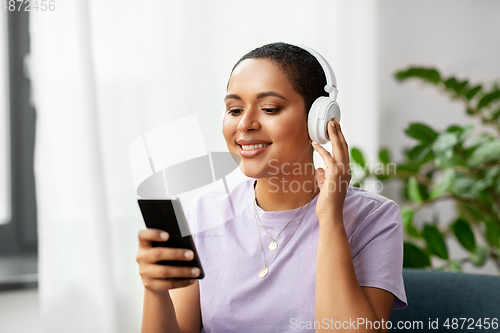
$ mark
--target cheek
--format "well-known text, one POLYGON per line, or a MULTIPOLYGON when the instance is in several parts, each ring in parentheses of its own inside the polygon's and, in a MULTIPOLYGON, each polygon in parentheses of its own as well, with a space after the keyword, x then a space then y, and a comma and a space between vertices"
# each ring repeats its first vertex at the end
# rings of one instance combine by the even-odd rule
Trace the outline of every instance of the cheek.
POLYGON ((238 123, 235 119, 228 118, 226 115, 223 119, 222 130, 223 135, 227 143, 232 138, 236 132, 237 127, 238 123))
POLYGON ((286 144, 293 145, 297 145, 303 143, 308 143, 309 139, 307 128, 307 120, 305 118, 301 119, 293 118, 282 119, 274 125, 274 131, 276 138, 286 144))

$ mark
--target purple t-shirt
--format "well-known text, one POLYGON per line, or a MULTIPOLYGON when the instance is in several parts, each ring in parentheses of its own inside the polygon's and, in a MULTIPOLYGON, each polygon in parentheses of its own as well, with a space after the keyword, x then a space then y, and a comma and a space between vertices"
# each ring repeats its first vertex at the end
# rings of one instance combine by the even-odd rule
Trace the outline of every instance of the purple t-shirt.
MULTIPOLYGON (((315 210, 318 195, 311 202, 302 220, 298 225, 306 207, 301 210, 276 239, 278 234, 300 208, 292 210, 273 212, 264 211, 257 206, 257 214, 268 233, 277 241, 278 249, 272 252, 268 246, 272 240, 255 217, 253 178, 237 185, 231 193, 231 201, 225 191, 204 193, 192 203, 185 214, 190 226, 206 277, 200 281, 200 290, 202 321, 205 332, 297 332, 298 323, 314 322, 316 257, 319 226, 315 210), (258 233, 259 232, 269 270, 267 277, 259 278, 259 271, 265 266, 258 233), (280 251, 273 261, 268 263, 280 251)), ((343 216, 356 274, 360 286, 376 287, 389 291, 396 297, 394 308, 404 308, 407 302, 402 275, 403 247, 403 236, 400 210, 396 203, 384 197, 355 188, 349 188, 345 200, 343 216)))

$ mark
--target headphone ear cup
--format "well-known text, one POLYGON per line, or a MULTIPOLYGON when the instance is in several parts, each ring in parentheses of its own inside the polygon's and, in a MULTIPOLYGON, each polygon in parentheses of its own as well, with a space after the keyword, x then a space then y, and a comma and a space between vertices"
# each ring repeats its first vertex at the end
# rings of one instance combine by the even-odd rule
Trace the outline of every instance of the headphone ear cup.
POLYGON ((340 119, 340 109, 336 101, 329 97, 319 97, 313 103, 309 112, 308 119, 308 129, 309 137, 314 141, 320 144, 325 144, 329 141, 327 129, 328 120, 329 121, 336 117, 340 119))

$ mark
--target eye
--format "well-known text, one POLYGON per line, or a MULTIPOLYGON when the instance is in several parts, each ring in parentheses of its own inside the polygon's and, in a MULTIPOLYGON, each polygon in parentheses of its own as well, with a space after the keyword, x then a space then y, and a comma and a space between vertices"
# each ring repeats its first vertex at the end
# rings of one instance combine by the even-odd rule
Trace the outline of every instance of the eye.
POLYGON ((263 108, 262 110, 267 114, 275 114, 279 112, 281 110, 278 108, 263 108))
POLYGON ((229 114, 233 116, 236 116, 240 115, 243 111, 242 109, 231 109, 228 111, 228 115, 229 114))

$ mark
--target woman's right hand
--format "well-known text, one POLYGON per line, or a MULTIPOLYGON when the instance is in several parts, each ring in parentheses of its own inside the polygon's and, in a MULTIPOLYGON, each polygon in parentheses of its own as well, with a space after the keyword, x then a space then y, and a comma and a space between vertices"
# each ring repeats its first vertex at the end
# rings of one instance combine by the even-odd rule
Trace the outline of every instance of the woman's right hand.
POLYGON ((167 292, 168 290, 187 286, 195 282, 194 278, 200 275, 199 268, 195 267, 184 267, 170 266, 157 264, 158 261, 167 260, 190 261, 194 258, 194 252, 188 249, 160 247, 152 247, 152 241, 161 242, 165 242, 169 236, 166 232, 158 229, 146 228, 138 232, 139 244, 139 248, 136 259, 139 265, 139 271, 145 288, 155 293, 167 292), (184 279, 172 279, 174 278, 186 278, 184 279))

